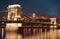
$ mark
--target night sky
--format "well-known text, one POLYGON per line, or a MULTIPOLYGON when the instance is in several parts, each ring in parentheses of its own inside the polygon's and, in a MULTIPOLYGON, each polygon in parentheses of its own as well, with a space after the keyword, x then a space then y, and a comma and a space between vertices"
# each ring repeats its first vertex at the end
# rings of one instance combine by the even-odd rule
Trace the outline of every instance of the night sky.
MULTIPOLYGON (((22 7, 22 12, 28 15, 30 15, 34 12, 38 15, 48 16, 59 17, 60 17, 60 0, 0 0, 0 10, 7 10, 7 6, 11 4, 20 4, 22 7)), ((4 15, 6 15, 5 13, 4 15)), ((0 13, 0 15, 1 15, 1 14, 0 13)))

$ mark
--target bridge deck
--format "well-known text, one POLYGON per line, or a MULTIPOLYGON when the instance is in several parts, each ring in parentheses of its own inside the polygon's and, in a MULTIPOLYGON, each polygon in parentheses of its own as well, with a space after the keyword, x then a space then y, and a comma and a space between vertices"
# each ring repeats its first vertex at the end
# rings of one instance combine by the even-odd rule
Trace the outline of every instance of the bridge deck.
MULTIPOLYGON (((0 20, 0 25, 5 25, 7 23, 20 23, 25 24, 23 23, 30 24, 38 24, 49 25, 53 25, 54 27, 54 24, 52 24, 49 22, 39 22, 27 21, 18 21, 17 19, 17 21, 5 20, 0 20)), ((60 26, 60 25, 56 24, 56 26, 60 26)))

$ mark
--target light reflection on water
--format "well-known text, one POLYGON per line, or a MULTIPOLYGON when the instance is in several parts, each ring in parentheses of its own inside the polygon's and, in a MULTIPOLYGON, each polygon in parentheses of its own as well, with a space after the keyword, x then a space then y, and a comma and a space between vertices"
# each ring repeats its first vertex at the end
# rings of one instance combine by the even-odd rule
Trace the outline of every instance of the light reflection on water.
POLYGON ((46 30, 48 29, 33 29, 31 32, 31 29, 24 29, 23 31, 24 33, 23 34, 19 34, 16 32, 6 32, 5 35, 5 39, 60 39, 60 30, 54 29, 46 30))
POLYGON ((22 35, 18 34, 16 33, 18 32, 6 32, 5 35, 6 33, 5 38, 6 39, 22 39, 22 35))
MULTIPOLYGON (((23 31, 23 34, 16 32, 12 32, 8 31, 10 32, 5 32, 5 39, 60 39, 60 29, 41 29, 43 28, 37 29, 32 29, 28 28, 30 29, 27 28, 26 30, 26 27, 23 31)), ((2 37, 0 36, 0 39, 2 37)), ((1 33, 0 31, 0 33, 1 36, 1 33)), ((1 29, 0 30, 1 31, 1 29)))

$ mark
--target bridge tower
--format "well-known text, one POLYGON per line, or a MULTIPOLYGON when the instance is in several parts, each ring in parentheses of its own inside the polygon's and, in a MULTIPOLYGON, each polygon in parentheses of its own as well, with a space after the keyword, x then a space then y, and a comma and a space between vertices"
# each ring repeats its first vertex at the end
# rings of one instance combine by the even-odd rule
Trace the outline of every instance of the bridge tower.
POLYGON ((56 18, 50 18, 50 24, 53 24, 55 26, 50 26, 56 28, 57 26, 56 27, 57 22, 56 24, 56 18))
MULTIPOLYGON (((17 4, 13 4, 15 5, 9 5, 8 8, 8 15, 7 20, 13 21, 17 21, 18 18, 21 18, 21 13, 20 15, 21 9, 21 5, 17 4)), ((6 31, 15 31, 19 28, 17 27, 20 27, 22 26, 22 23, 6 23, 6 31)))
POLYGON ((21 10, 21 5, 17 4, 13 4, 15 5, 9 5, 8 8, 8 15, 7 20, 17 20, 17 18, 21 18, 20 14, 21 10))

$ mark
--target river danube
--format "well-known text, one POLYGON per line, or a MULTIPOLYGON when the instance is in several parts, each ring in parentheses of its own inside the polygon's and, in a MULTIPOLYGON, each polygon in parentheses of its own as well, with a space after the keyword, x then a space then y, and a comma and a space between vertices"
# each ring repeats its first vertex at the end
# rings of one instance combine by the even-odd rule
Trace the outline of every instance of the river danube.
MULTIPOLYGON (((21 32, 16 31, 15 33, 15 31, 13 32, 9 31, 5 32, 3 31, 4 34, 0 33, 0 38, 3 39, 60 39, 60 29, 54 29, 56 28, 52 29, 48 29, 44 28, 46 29, 38 28, 40 29, 36 28, 38 29, 34 28, 30 29, 31 28, 26 28, 20 31, 21 32)), ((1 29, 0 28, 0 30, 1 30, 1 29)))

